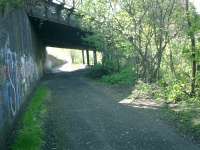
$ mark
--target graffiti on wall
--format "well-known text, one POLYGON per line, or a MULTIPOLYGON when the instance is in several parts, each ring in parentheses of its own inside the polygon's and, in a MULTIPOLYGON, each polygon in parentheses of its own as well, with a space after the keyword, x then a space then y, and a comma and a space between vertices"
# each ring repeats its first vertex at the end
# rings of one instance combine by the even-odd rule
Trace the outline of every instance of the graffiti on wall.
POLYGON ((22 102, 22 99, 26 96, 27 92, 31 87, 31 85, 34 81, 38 79, 39 74, 38 76, 37 66, 31 56, 27 56, 24 54, 21 56, 15 52, 12 51, 10 47, 10 40, 8 34, 1 34, 0 36, 3 40, 0 42, 5 41, 2 43, 0 43, 4 47, 0 48, 0 76, 2 77, 0 81, 1 91, 3 99, 7 105, 10 113, 13 118, 17 113, 19 109, 22 102))
MULTIPOLYGON (((0 105, 2 108, 3 102, 3 93, 2 89, 6 79, 5 70, 4 60, 3 57, 2 48, 0 47, 0 105)), ((0 36, 0 46, 2 46, 3 44, 4 48, 6 46, 4 46, 6 42, 5 41, 5 34, 1 33, 0 36)), ((2 115, 2 113, 0 115, 1 117, 2 115)), ((3 111, 0 111, 1 113, 3 111)))
POLYGON ((23 93, 27 93, 28 89, 30 89, 31 88, 31 84, 32 82, 37 80, 39 77, 39 75, 37 67, 32 58, 25 55, 24 55, 20 57, 20 74, 22 89, 23 93))
POLYGON ((9 48, 7 47, 4 49, 6 50, 5 57, 6 73, 8 82, 6 83, 7 91, 7 97, 12 115, 15 116, 18 108, 19 108, 19 98, 20 100, 19 94, 19 90, 18 83, 16 82, 20 81, 17 79, 17 63, 16 54, 11 52, 9 48))

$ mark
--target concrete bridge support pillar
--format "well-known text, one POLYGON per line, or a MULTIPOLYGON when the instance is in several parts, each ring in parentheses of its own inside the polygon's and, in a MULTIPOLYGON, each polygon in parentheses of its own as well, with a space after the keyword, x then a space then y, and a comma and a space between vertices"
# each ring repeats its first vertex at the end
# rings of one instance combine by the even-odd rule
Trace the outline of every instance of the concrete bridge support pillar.
POLYGON ((87 65, 90 66, 89 54, 89 50, 86 50, 87 61, 87 65))
POLYGON ((84 52, 86 51, 82 50, 82 56, 83 64, 85 64, 85 57, 84 52))
POLYGON ((97 57, 96 50, 94 50, 93 53, 94 61, 94 65, 98 64, 97 63, 97 57))

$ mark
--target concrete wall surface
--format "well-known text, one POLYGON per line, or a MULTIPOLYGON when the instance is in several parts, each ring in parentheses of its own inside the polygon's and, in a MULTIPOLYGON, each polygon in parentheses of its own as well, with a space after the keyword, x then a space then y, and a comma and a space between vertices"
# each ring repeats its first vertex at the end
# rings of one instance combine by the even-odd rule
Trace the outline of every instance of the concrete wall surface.
POLYGON ((13 127, 14 126, 14 122, 23 104, 41 76, 42 76, 45 56, 45 47, 35 32, 24 10, 13 10, 5 15, 0 20, 0 149, 4 148, 6 136, 13 127))

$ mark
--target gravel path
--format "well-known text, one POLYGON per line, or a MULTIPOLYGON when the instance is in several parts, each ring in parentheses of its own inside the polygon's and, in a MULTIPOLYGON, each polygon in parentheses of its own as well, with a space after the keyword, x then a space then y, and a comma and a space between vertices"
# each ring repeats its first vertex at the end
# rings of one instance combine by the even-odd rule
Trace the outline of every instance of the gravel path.
POLYGON ((51 90, 52 99, 48 103, 48 108, 49 114, 46 123, 46 144, 44 149, 49 150, 57 149, 58 150, 200 150, 198 146, 192 143, 188 138, 180 136, 173 127, 170 126, 163 121, 159 119, 159 111, 155 109, 130 107, 119 103, 119 98, 118 100, 114 98, 120 91, 111 90, 103 85, 99 86, 91 81, 86 79, 83 77, 84 73, 80 71, 76 71, 78 72, 53 74, 47 77, 44 82, 51 90))

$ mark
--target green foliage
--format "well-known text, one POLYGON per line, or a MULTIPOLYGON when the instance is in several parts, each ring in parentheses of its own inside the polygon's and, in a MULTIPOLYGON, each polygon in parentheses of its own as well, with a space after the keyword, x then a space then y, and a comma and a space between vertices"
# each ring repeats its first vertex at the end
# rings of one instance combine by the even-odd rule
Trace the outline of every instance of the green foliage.
POLYGON ((169 83, 163 80, 158 81, 160 82, 150 84, 139 80, 135 86, 135 88, 138 92, 144 96, 147 96, 152 98, 160 102, 164 102, 169 104, 173 103, 174 104, 183 101, 192 101, 192 97, 190 97, 189 92, 188 93, 190 87, 188 86, 190 85, 185 85, 183 82, 179 81, 172 81, 169 83))
POLYGON ((46 87, 40 86, 36 91, 36 92, 33 97, 30 104, 27 109, 22 119, 22 128, 17 131, 17 134, 15 142, 11 147, 12 150, 40 150, 43 143, 44 133, 42 126, 43 126, 43 121, 46 111, 46 109, 44 103, 46 102, 44 102, 48 94, 48 90, 46 87))
POLYGON ((108 75, 104 75, 101 80, 102 81, 106 83, 113 84, 128 85, 134 85, 134 83, 135 83, 137 79, 137 75, 136 75, 135 71, 129 68, 126 68, 124 69, 119 72, 112 74, 108 75))
POLYGON ((89 74, 88 72, 88 76, 94 79, 99 79, 105 75, 108 75, 112 73, 113 71, 113 69, 111 67, 102 65, 103 64, 98 64, 96 65, 91 68, 90 69, 89 74))
POLYGON ((92 46, 93 47, 95 47, 97 49, 103 49, 104 45, 103 46, 104 42, 104 36, 102 34, 98 33, 90 35, 89 35, 85 37, 82 38, 84 42, 92 46))
POLYGON ((167 118, 177 125, 179 129, 190 132, 196 137, 200 137, 200 113, 199 109, 200 105, 200 74, 198 70, 196 77, 196 96, 191 96, 192 71, 196 68, 192 66, 192 62, 196 61, 199 65, 200 59, 200 15, 196 13, 192 6, 190 5, 187 11, 184 6, 180 5, 180 0, 147 0, 143 1, 139 0, 125 0, 116 2, 103 0, 85 0, 85 6, 82 11, 85 16, 83 26, 88 27, 94 34, 89 36, 84 39, 85 41, 98 49, 103 51, 103 66, 98 66, 93 70, 94 76, 98 76, 102 81, 111 84, 131 84, 137 80, 136 74, 129 69, 124 69, 118 72, 116 68, 120 69, 126 66, 133 66, 141 79, 136 84, 134 88, 134 93, 136 97, 149 98, 155 99, 167 106, 165 111, 167 118), (196 58, 194 58, 194 52, 191 41, 192 36, 194 38, 196 47, 195 48, 195 52, 196 58), (110 69, 104 69, 109 65, 110 69), (189 19, 191 23, 187 23, 189 19))
MULTIPOLYGON (((174 102, 182 100, 182 95, 185 97, 185 93, 190 90, 192 69, 191 64, 193 60, 191 49, 191 41, 188 32, 192 32, 193 34, 198 35, 200 31, 199 24, 199 15, 195 13, 194 9, 190 5, 189 16, 191 23, 191 27, 188 27, 187 16, 186 10, 180 5, 179 1, 170 0, 166 1, 160 0, 149 0, 142 2, 138 0, 132 1, 127 0, 114 2, 113 1, 99 0, 95 1, 89 0, 85 0, 81 12, 84 16, 82 25, 94 33, 85 37, 84 41, 96 48, 103 51, 103 72, 108 73, 104 70, 107 66, 110 68, 108 72, 113 71, 115 73, 125 66, 135 66, 137 74, 144 82, 154 82, 160 80, 168 80, 173 82, 168 83, 164 90, 166 94, 163 93, 163 97, 171 102, 174 102)), ((196 61, 199 61, 199 50, 196 51, 196 61)), ((98 72, 99 77, 105 73, 98 72)), ((200 44, 196 41, 197 49, 200 44)), ((97 68, 95 72, 102 69, 97 68)))
POLYGON ((178 130, 183 133, 191 135, 193 139, 199 140, 200 136, 200 108, 199 110, 200 104, 200 97, 196 96, 197 97, 191 97, 183 91, 188 89, 187 88, 183 88, 185 85, 179 81, 171 81, 170 84, 163 80, 162 80, 158 82, 160 83, 155 84, 151 84, 145 83, 141 81, 138 81, 134 88, 134 90, 132 93, 132 97, 137 98, 139 97, 144 99, 145 98, 149 98, 154 99, 158 102, 162 104, 161 110, 163 115, 163 119, 167 120, 177 127, 178 130))
POLYGON ((148 93, 150 93, 152 90, 152 85, 151 85, 140 80, 139 80, 136 85, 135 87, 136 89, 141 91, 143 94, 148 93))
POLYGON ((160 93, 156 85, 155 84, 151 84, 143 82, 142 80, 138 80, 134 87, 134 89, 132 93, 132 97, 136 99, 141 98, 143 99, 148 98, 153 98, 151 97, 155 96, 155 94, 159 94, 160 93))
POLYGON ((184 85, 178 82, 175 82, 171 84, 166 87, 164 87, 163 93, 165 96, 166 101, 169 102, 177 103, 177 102, 186 100, 188 97, 184 92, 185 88, 184 90, 184 85))
POLYGON ((183 86, 179 83, 175 83, 170 85, 166 88, 165 94, 168 101, 173 101, 171 102, 175 103, 179 101, 185 100, 186 96, 184 92, 183 91, 183 86))
POLYGON ((24 0, 1 0, 0 3, 0 8, 5 8, 7 6, 12 6, 17 7, 21 6, 24 0))
POLYGON ((101 64, 96 64, 98 65, 93 66, 90 70, 88 74, 89 77, 95 79, 100 79, 100 81, 110 84, 130 85, 134 85, 137 79, 137 76, 135 72, 131 67, 125 68, 121 70, 118 72, 111 66, 113 65, 107 65, 105 66, 101 64))

